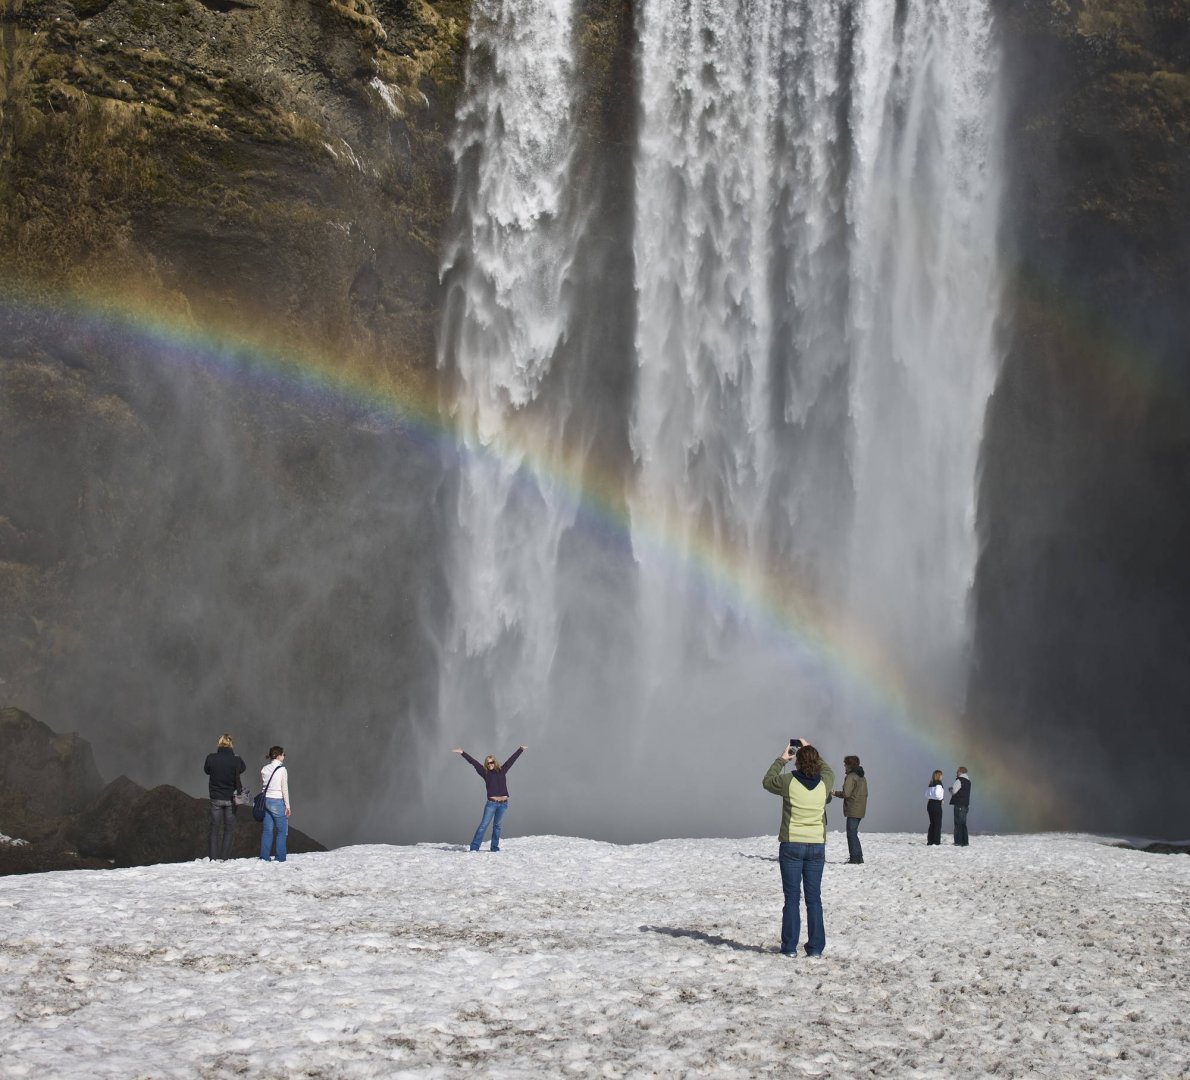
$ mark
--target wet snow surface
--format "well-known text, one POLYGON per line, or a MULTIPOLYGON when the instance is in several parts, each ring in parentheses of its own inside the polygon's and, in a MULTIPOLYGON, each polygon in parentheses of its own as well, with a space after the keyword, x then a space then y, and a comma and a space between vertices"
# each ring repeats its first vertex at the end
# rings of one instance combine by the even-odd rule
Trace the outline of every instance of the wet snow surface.
POLYGON ((867 835, 864 866, 848 866, 842 836, 831 834, 824 886, 828 943, 823 960, 786 959, 776 953, 780 899, 774 839, 666 841, 628 848, 557 837, 512 838, 497 855, 440 845, 356 847, 293 857, 285 864, 199 862, 119 871, 56 873, 0 880, 0 1077, 222 1077, 567 1076, 838 1076, 1186 1077, 1190 982, 1190 858, 1125 851, 1083 836, 974 837, 970 849, 927 848, 919 836, 867 835))

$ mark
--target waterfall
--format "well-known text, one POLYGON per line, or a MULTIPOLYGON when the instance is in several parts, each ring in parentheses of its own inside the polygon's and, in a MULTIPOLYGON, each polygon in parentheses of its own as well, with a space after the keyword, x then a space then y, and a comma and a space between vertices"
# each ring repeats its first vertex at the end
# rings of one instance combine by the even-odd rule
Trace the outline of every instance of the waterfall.
POLYGON ((450 408, 461 443, 448 570, 452 614, 442 660, 441 711, 459 734, 525 738, 524 725, 539 721, 558 631, 555 588, 559 544, 576 508, 541 479, 563 460, 564 405, 553 390, 559 357, 566 345, 572 312, 567 286, 578 235, 568 183, 575 142, 571 0, 479 0, 473 7, 465 87, 453 148, 458 177, 452 241, 443 263, 448 289, 439 361, 453 387, 450 408), (515 436, 517 423, 533 423, 532 468, 526 461, 529 445, 515 436))
MULTIPOLYGON (((841 134, 836 127, 842 57, 840 0, 806 4, 689 3, 663 0, 645 6, 642 34, 643 114, 637 181, 636 283, 641 296, 638 332, 639 394, 632 433, 642 472, 633 504, 637 520, 661 517, 661 532, 687 554, 699 544, 743 574, 760 573, 777 558, 792 560, 810 577, 829 572, 828 556, 840 543, 842 408, 838 386, 846 359, 842 317, 846 296, 841 180, 841 134)), ((682 591, 681 573, 665 555, 644 579, 643 615, 648 646, 671 653, 653 669, 669 679, 691 647, 712 654, 725 624, 735 623, 730 607, 682 591), (702 642, 674 641, 674 624, 702 626, 702 642)))
MULTIPOLYGON (((966 680, 967 600, 977 554, 974 505, 983 415, 997 369, 999 162, 997 58, 986 0, 644 0, 639 9, 639 106, 634 205, 635 378, 623 411, 625 454, 636 466, 618 475, 630 525, 622 554, 636 567, 629 596, 565 606, 582 588, 575 508, 542 480, 562 469, 579 476, 591 441, 573 434, 603 417, 584 390, 609 357, 577 340, 593 301, 579 286, 589 208, 575 174, 574 13, 559 0, 487 0, 476 7, 455 153, 460 177, 443 338, 443 368, 453 375, 451 409, 467 445, 458 473, 449 628, 443 651, 442 728, 573 743, 596 729, 617 765, 595 786, 604 813, 575 827, 616 837, 755 827, 749 814, 682 799, 692 771, 714 760, 719 783, 746 783, 776 740, 836 725, 875 737, 875 718, 819 648, 801 647, 818 629, 774 624, 764 594, 774 580, 795 581, 799 602, 871 638, 915 695, 958 707, 966 680), (628 643, 617 704, 585 690, 551 716, 560 645, 579 628, 576 640, 614 637, 628 643), (659 759, 670 767, 665 781, 646 782, 659 759)), ((580 649, 562 666, 572 675, 583 665, 580 649)))
MULTIPOLYGON (((673 688, 730 681, 733 719, 763 730, 776 700, 809 724, 855 727, 863 699, 794 655, 760 663, 775 636, 733 590, 691 579, 685 568, 702 559, 762 591, 767 578, 795 576, 801 601, 873 643, 916 700, 952 710, 962 707, 969 631, 966 607, 977 555, 974 504, 983 415, 997 369, 994 329, 1000 299, 996 247, 1000 193, 995 52, 986 0, 941 4, 922 0, 648 0, 642 19, 642 115, 637 174, 638 395, 631 433, 641 475, 631 503, 635 521, 657 529, 684 559, 640 545, 642 647, 653 682, 652 714, 681 713, 691 725, 691 693, 673 688)), ((695 727, 704 742, 711 720, 695 727)))
POLYGON ((996 246, 1001 192, 997 68, 987 0, 960 0, 945 4, 868 0, 858 21, 851 119, 854 160, 848 191, 851 226, 852 350, 851 409, 856 431, 852 459, 856 506, 848 571, 850 610, 883 642, 895 661, 946 709, 961 708, 967 670, 968 600, 976 562, 975 505, 976 477, 985 410, 999 365, 994 334, 1001 292, 996 246))

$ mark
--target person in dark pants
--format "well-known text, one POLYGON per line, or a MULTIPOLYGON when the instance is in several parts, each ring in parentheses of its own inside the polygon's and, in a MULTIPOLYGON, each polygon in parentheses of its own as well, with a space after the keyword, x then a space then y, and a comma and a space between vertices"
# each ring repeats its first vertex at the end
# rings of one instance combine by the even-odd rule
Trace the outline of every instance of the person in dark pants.
POLYGON ((802 892, 804 888, 808 932, 804 950, 808 957, 822 956, 826 943, 821 887, 825 863, 825 806, 835 779, 833 772, 814 748, 803 740, 797 740, 796 753, 793 741, 772 764, 762 780, 763 788, 783 799, 778 858, 784 899, 781 928, 781 954, 796 956, 800 934, 800 912, 802 892), (784 767, 793 758, 795 771, 783 773, 784 767))
POLYGON ((858 834, 860 822, 866 813, 868 790, 865 772, 857 756, 849 755, 844 758, 845 778, 843 788, 832 793, 835 797, 844 799, 844 812, 849 855, 849 864, 860 864, 864 862, 862 846, 858 834))
POLYGON ((522 745, 501 765, 489 754, 482 764, 460 748, 454 748, 452 752, 459 754, 468 761, 484 781, 487 789, 487 799, 481 820, 470 844, 470 851, 479 851, 489 824, 492 828, 490 851, 499 852, 503 818, 508 809, 509 799, 506 777, 507 772, 527 747, 522 745))
POLYGON ((927 808, 929 823, 927 838, 927 845, 940 845, 943 808, 943 800, 945 796, 945 790, 942 783, 943 775, 941 770, 934 770, 927 793, 927 808))
POLYGON ((954 819, 954 845, 959 846, 968 846, 968 839, 967 819, 970 802, 971 782, 967 774, 969 770, 964 766, 960 766, 957 771, 956 778, 951 788, 951 795, 950 802, 953 807, 954 819))
POLYGON ((211 861, 229 859, 233 851, 235 823, 234 795, 242 790, 241 775, 247 766, 235 752, 232 737, 224 733, 217 741, 217 750, 207 756, 203 770, 209 775, 210 823, 208 842, 208 856, 211 861))

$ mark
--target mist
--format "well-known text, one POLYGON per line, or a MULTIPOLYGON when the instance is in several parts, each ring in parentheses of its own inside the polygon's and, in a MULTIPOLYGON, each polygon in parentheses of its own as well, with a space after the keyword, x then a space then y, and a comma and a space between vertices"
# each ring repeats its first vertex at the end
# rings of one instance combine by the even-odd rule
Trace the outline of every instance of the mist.
POLYGON ((996 247, 1002 162, 995 49, 986 7, 867 5, 855 20, 844 3, 691 10, 659 3, 638 9, 640 79, 632 213, 607 214, 604 190, 579 170, 586 134, 560 102, 582 100, 567 4, 506 6, 507 28, 479 18, 455 145, 458 179, 441 358, 464 445, 445 532, 451 547, 436 740, 424 744, 425 814, 462 830, 456 766, 442 757, 447 742, 503 758, 522 741, 534 748, 516 767, 521 827, 624 840, 660 835, 749 834, 770 826, 758 778, 791 736, 808 736, 836 765, 850 752, 870 763, 876 827, 917 824, 923 787, 944 740, 926 715, 962 711, 971 631, 967 602, 977 555, 974 506, 983 415, 999 363, 993 334, 999 299, 996 247), (593 231, 617 230, 633 252, 634 305, 610 305, 605 278, 574 276, 593 231), (586 347, 592 312, 632 327, 629 375, 600 392, 583 368, 612 369, 626 358, 586 347), (625 416, 622 446, 589 437, 590 417, 625 416), (891 717, 881 666, 895 668, 911 713, 891 717), (616 536, 601 548, 580 537, 601 528, 616 536))

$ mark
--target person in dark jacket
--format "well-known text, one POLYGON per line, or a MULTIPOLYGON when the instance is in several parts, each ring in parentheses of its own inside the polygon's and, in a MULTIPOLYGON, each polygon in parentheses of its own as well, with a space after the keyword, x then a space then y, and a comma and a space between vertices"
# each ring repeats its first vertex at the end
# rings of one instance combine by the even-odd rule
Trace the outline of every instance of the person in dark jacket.
POLYGON ((968 840, 967 817, 970 803, 971 785, 966 766, 960 766, 957 771, 956 778, 951 788, 951 795, 950 802, 953 807, 954 819, 954 845, 959 846, 968 846, 968 840))
POLYGON ((208 842, 208 853, 210 861, 230 859, 233 849, 235 825, 235 793, 242 791, 241 775, 247 766, 235 752, 232 737, 224 733, 217 741, 217 750, 207 756, 203 770, 209 775, 210 823, 208 842))
POLYGON ((844 812, 849 853, 849 864, 860 864, 864 862, 862 847, 858 834, 859 825, 866 812, 868 789, 864 770, 857 756, 849 755, 844 758, 845 780, 842 790, 833 792, 833 796, 844 799, 844 812))
POLYGON ((509 798, 506 777, 507 772, 527 747, 522 745, 501 765, 490 754, 482 764, 460 748, 454 748, 452 752, 459 754, 471 765, 485 782, 487 790, 487 798, 481 820, 470 845, 470 851, 479 851, 489 824, 492 826, 491 844, 490 851, 499 851, 503 817, 508 810, 509 798))

